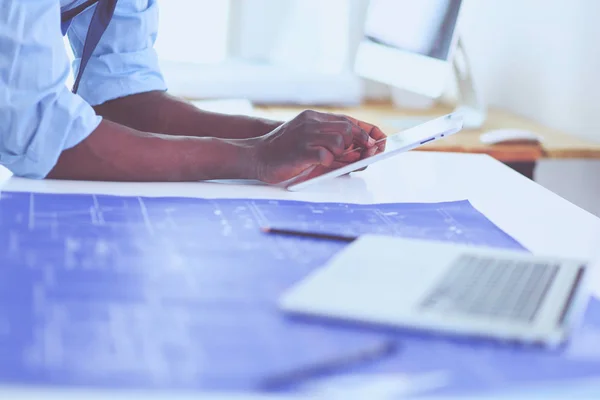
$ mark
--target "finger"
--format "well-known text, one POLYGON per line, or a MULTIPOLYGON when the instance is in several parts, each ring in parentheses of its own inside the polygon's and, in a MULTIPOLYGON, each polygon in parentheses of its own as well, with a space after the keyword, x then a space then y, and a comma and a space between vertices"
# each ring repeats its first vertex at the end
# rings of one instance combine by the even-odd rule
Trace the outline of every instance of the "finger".
MULTIPOLYGON (((350 116, 346 116, 352 123, 360 127, 369 133, 369 135, 373 135, 373 131, 376 127, 372 124, 362 121, 350 116)), ((373 136, 372 136, 372 137, 376 138, 373 136)))
POLYGON ((339 157, 343 156, 346 150, 346 145, 344 139, 342 135, 338 133, 326 133, 320 132, 318 133, 314 133, 308 136, 306 146, 310 148, 317 147, 322 147, 328 150, 335 157, 339 157))
POLYGON ((374 141, 366 130, 357 123, 357 120, 344 115, 329 113, 322 113, 314 111, 309 111, 306 115, 310 120, 325 123, 337 123, 344 122, 350 125, 353 139, 353 143, 356 143, 363 147, 371 147, 374 145, 374 141))
POLYGON ((335 121, 331 122, 324 122, 320 123, 310 124, 308 128, 309 132, 311 132, 317 135, 322 134, 336 134, 340 135, 343 141, 344 148, 346 149, 352 146, 354 140, 352 131, 353 127, 351 124, 345 121, 335 121))
POLYGON ((369 148, 375 146, 375 140, 369 135, 367 131, 356 125, 351 125, 353 126, 352 135, 353 133, 354 142, 358 145, 362 147, 369 148))
POLYGON ((358 151, 353 151, 355 152, 347 153, 343 154, 342 156, 336 157, 336 161, 340 162, 351 163, 358 161, 361 157, 361 153, 358 151))
POLYGON ((307 180, 324 172, 318 172, 328 170, 331 165, 334 161, 334 156, 326 149, 322 147, 311 147, 304 152, 299 159, 296 159, 295 164, 299 166, 300 171, 290 178, 277 184, 278 186, 286 188, 290 186, 307 180))
POLYGON ((362 158, 368 158, 374 156, 380 152, 379 149, 379 147, 375 146, 375 147, 367 149, 363 152, 362 158))
POLYGON ((380 142, 376 144, 380 151, 386 150, 385 149, 386 140, 387 136, 380 128, 374 125, 361 121, 349 116, 346 117, 355 124, 365 130, 368 134, 375 142, 380 142))
POLYGON ((319 165, 327 167, 331 166, 335 159, 334 154, 324 147, 320 146, 313 146, 306 149, 305 155, 305 160, 308 164, 315 165, 319 165))
POLYGON ((283 187, 287 188, 292 185, 298 184, 329 172, 335 169, 337 169, 332 166, 328 167, 321 165, 313 165, 313 166, 303 171, 294 177, 286 181, 279 184, 283 187))
POLYGON ((381 139, 385 137, 385 135, 378 127, 350 116, 342 114, 321 112, 312 110, 306 110, 299 114, 308 120, 322 122, 332 122, 347 121, 366 132, 375 139, 381 139))
POLYGON ((314 171, 318 169, 324 167, 319 167, 314 165, 304 170, 297 175, 287 180, 278 183, 277 186, 287 188, 292 185, 302 182, 309 179, 313 176, 314 171))
MULTIPOLYGON (((302 182, 324 174, 346 166, 349 164, 337 161, 333 161, 329 166, 323 165, 314 165, 304 170, 300 173, 294 177, 284 182, 281 182, 279 185, 286 188, 294 184, 297 184, 302 182)), ((367 168, 365 166, 364 168, 358 169, 355 171, 362 171, 367 168)), ((347 176, 351 173, 348 173, 343 176, 347 176)))
POLYGON ((370 136, 376 140, 381 140, 387 138, 387 136, 380 128, 376 126, 372 126, 372 128, 370 132, 370 136))
POLYGON ((387 135, 381 131, 378 127, 374 126, 371 132, 371 137, 373 137, 377 143, 376 145, 378 149, 378 153, 380 153, 384 151, 386 147, 387 140, 387 135))
POLYGON ((375 143, 375 141, 364 128, 359 125, 356 120, 347 116, 343 115, 338 115, 336 116, 348 122, 352 127, 352 134, 354 139, 354 143, 362 147, 366 147, 368 148, 372 147, 375 143))

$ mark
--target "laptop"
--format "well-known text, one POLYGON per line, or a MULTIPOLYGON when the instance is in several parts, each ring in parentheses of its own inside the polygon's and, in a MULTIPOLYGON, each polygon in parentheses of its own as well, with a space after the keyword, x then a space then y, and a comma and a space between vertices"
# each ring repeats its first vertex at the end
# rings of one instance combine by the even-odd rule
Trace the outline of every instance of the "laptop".
POLYGON ((375 235, 366 235, 351 243, 327 264, 288 290, 280 299, 279 306, 285 313, 305 315, 393 327, 423 330, 454 335, 460 335, 549 347, 557 347, 566 342, 572 329, 581 319, 591 293, 587 283, 588 264, 581 260, 534 256, 529 253, 375 235))

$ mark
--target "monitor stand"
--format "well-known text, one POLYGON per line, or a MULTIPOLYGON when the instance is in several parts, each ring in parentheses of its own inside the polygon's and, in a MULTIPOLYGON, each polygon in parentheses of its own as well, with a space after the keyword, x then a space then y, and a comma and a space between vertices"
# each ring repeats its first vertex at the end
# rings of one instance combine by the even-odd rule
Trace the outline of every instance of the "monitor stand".
POLYGON ((457 84, 457 105, 454 111, 461 114, 464 120, 464 127, 467 129, 476 129, 481 127, 484 123, 487 117, 487 108, 485 102, 483 101, 481 92, 476 85, 472 72, 470 63, 462 39, 459 37, 453 64, 453 69, 457 84))
MULTIPOLYGON (((465 129, 476 129, 481 127, 487 119, 487 107, 478 88, 475 83, 467 53, 462 40, 459 37, 457 45, 452 67, 452 71, 456 82, 456 92, 455 109, 452 111, 463 115, 465 129)), ((427 121, 438 116, 433 114, 427 115, 425 110, 435 103, 435 99, 425 98, 416 94, 399 91, 393 88, 394 92, 393 96, 395 105, 399 107, 406 107, 414 109, 418 109, 418 116, 395 117, 391 117, 386 120, 387 125, 400 129, 406 129, 427 121)))

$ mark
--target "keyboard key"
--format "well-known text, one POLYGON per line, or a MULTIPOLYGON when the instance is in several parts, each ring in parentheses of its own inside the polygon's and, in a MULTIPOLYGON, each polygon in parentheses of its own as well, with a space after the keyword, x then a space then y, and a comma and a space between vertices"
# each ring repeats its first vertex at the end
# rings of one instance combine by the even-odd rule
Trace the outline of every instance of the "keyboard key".
POLYGON ((421 307, 430 310, 440 312, 493 317, 525 322, 532 322, 542 303, 558 272, 559 266, 555 264, 548 264, 537 262, 518 261, 477 256, 467 254, 460 257, 455 261, 441 281, 421 303, 421 307))

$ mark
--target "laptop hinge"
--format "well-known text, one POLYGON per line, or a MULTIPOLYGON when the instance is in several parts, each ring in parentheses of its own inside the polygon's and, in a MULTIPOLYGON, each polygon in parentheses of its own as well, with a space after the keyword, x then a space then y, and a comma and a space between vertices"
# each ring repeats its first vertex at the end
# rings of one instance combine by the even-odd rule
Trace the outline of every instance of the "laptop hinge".
POLYGON ((585 266, 580 266, 578 270, 575 278, 570 289, 569 295, 566 301, 562 311, 557 325, 559 326, 564 325, 565 321, 570 309, 571 309, 575 300, 578 288, 579 288, 585 272, 585 266))

